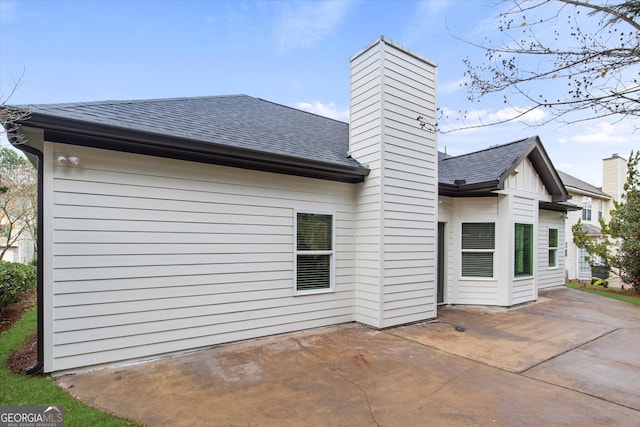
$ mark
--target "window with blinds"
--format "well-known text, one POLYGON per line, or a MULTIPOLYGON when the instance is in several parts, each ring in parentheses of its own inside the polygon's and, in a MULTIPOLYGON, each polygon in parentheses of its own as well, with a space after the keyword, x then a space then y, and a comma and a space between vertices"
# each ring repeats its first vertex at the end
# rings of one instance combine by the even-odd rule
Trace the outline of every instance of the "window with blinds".
POLYGON ((520 224, 516 223, 515 226, 514 253, 514 277, 524 277, 533 275, 533 224, 520 224))
POLYGON ((462 277, 493 277, 493 270, 495 246, 495 223, 462 223, 462 240, 461 244, 462 250, 462 277))
POLYGON ((334 232, 333 215, 296 212, 296 256, 295 261, 296 279, 295 288, 297 292, 328 290, 333 289, 334 232))
POLYGON ((548 267, 557 267, 558 239, 558 229, 554 229, 550 228, 548 231, 548 267))

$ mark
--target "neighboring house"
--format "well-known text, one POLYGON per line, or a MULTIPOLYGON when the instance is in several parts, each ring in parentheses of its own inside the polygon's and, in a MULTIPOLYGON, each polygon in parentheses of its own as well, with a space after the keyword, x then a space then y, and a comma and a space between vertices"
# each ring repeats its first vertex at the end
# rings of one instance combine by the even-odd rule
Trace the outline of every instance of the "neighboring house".
POLYGON ((610 220, 610 211, 614 208, 613 200, 618 200, 624 191, 623 187, 626 180, 626 160, 615 153, 612 157, 603 160, 603 187, 597 187, 563 172, 559 171, 560 176, 571 197, 571 201, 582 208, 580 211, 568 212, 565 224, 565 234, 567 238, 564 244, 566 255, 566 279, 573 280, 590 281, 592 276, 591 266, 589 261, 589 257, 585 249, 577 247, 573 242, 572 227, 580 221, 583 228, 591 238, 598 239, 602 237, 600 222, 601 218, 610 220))
MULTIPOLYGON (((29 264, 34 260, 35 254, 35 245, 36 243, 33 237, 29 231, 25 230, 21 234, 19 238, 12 243, 2 257, 2 261, 13 262, 17 262, 25 264, 29 264)), ((6 237, 0 237, 0 244, 3 248, 6 247, 7 241, 6 237)), ((1 222, 0 227, 2 227, 1 222)))
POLYGON ((32 115, 19 125, 29 144, 21 148, 38 161, 41 180, 41 323, 39 348, 45 371, 57 371, 127 360, 143 359, 222 343, 353 321, 380 328, 437 317, 437 303, 510 306, 538 299, 538 289, 562 284, 564 221, 568 195, 537 136, 455 158, 437 152, 436 134, 423 128, 415 117, 436 123, 436 68, 433 63, 381 37, 351 59, 351 118, 348 124, 243 95, 135 101, 122 101, 32 106, 32 115))

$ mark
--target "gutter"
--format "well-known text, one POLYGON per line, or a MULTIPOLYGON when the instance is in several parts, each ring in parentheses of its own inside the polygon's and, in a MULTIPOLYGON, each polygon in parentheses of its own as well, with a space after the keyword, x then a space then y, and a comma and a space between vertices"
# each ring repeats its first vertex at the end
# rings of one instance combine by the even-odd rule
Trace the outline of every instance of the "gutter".
POLYGON ((44 366, 44 305, 43 250, 44 223, 43 216, 43 185, 44 181, 43 172, 43 153, 37 149, 26 144, 19 142, 17 136, 15 135, 7 135, 10 142, 14 147, 22 151, 33 155, 37 160, 37 233, 36 240, 38 245, 37 256, 37 284, 36 288, 37 296, 37 362, 25 370, 27 375, 35 374, 42 370, 44 366))
POLYGON ((221 144, 146 132, 65 118, 55 117, 33 111, 28 119, 20 121, 21 125, 42 129, 45 134, 45 140, 75 145, 183 160, 300 176, 350 183, 363 182, 370 171, 354 161, 353 165, 336 164, 314 159, 308 159, 221 144))

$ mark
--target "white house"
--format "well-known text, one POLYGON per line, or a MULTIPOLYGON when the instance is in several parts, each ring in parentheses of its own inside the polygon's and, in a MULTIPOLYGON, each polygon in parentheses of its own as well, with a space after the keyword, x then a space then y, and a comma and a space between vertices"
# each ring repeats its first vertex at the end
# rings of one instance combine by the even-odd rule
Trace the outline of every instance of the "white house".
POLYGON ((567 194, 539 139, 534 137, 459 157, 438 156, 436 134, 421 126, 417 117, 430 124, 436 121, 436 64, 381 37, 351 58, 351 118, 348 124, 244 95, 31 106, 31 116, 18 124, 29 143, 20 147, 38 164, 42 199, 40 209, 39 358, 46 372, 152 357, 234 341, 352 321, 381 328, 437 317, 437 303, 511 306, 536 299, 540 288, 562 285, 563 242, 567 194))
POLYGON ((580 221, 583 228, 591 238, 596 239, 602 237, 600 223, 601 218, 608 221, 610 217, 610 212, 614 207, 613 200, 619 201, 624 191, 623 187, 626 180, 627 168, 627 160, 615 153, 611 157, 604 159, 602 164, 603 178, 603 187, 597 187, 559 170, 560 176, 573 202, 582 207, 581 211, 569 212, 565 224, 565 234, 567 238, 565 242, 566 257, 566 277, 570 280, 591 280, 592 273, 588 255, 584 248, 578 248, 573 242, 572 227, 580 221))

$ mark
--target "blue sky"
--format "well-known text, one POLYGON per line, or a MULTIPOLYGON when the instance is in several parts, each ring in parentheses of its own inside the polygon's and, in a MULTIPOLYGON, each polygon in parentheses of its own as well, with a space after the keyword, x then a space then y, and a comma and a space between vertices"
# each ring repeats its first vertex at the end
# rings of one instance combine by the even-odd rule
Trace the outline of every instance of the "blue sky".
MULTIPOLYGON (((240 94, 245 94, 348 121, 349 58, 381 35, 437 63, 439 79, 438 100, 440 108, 453 111, 471 110, 471 117, 487 119, 512 114, 497 98, 470 105, 464 87, 464 58, 483 60, 483 52, 458 39, 477 41, 496 31, 497 2, 492 0, 360 1, 216 1, 195 0, 175 1, 72 1, 0 0, 0 98, 4 101, 21 74, 21 84, 9 100, 8 104, 28 104, 240 94)), ((601 186, 602 159, 616 152, 626 158, 631 150, 640 148, 640 132, 633 133, 639 122, 629 119, 616 123, 600 121, 563 126, 556 124, 533 128, 527 120, 518 123, 440 134, 439 148, 456 155, 539 134, 556 168, 596 185, 601 186)))

